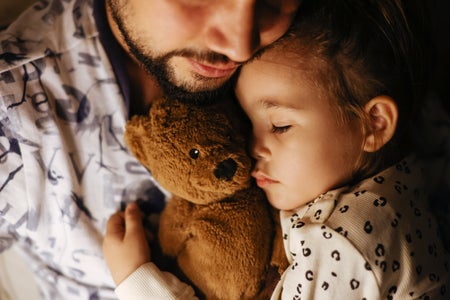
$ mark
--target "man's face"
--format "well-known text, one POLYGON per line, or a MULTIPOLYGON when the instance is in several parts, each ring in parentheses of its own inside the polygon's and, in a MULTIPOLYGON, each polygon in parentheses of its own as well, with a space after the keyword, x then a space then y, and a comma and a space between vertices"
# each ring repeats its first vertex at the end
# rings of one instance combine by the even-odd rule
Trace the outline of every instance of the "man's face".
POLYGON ((110 15, 113 29, 116 28, 119 41, 138 62, 156 79, 166 95, 178 97, 191 94, 206 93, 216 90, 228 81, 239 65, 247 61, 259 50, 279 38, 290 26, 301 0, 137 0, 107 0, 107 8, 110 15))

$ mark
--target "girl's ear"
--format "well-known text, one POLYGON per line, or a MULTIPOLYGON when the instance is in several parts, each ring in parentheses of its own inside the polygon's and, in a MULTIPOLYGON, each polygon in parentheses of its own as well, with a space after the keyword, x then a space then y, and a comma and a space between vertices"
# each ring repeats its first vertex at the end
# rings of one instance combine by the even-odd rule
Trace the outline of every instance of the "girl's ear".
POLYGON ((370 125, 366 135, 363 150, 367 152, 375 152, 385 145, 393 136, 396 129, 398 118, 398 109, 394 100, 387 96, 377 96, 369 101, 364 108, 369 118, 370 125))

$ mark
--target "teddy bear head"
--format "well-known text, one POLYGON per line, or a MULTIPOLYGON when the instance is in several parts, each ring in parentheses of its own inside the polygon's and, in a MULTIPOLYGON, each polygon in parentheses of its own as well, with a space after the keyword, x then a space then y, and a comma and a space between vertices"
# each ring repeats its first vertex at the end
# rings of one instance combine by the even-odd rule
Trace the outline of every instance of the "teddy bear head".
POLYGON ((249 187, 251 178, 250 173, 252 163, 247 151, 244 129, 246 125, 231 115, 228 108, 234 104, 221 101, 213 104, 199 105, 161 98, 153 103, 148 116, 135 116, 126 124, 125 139, 130 150, 136 157, 151 173, 161 186, 174 195, 181 197, 196 204, 206 204, 221 200, 232 195, 237 191, 249 187))

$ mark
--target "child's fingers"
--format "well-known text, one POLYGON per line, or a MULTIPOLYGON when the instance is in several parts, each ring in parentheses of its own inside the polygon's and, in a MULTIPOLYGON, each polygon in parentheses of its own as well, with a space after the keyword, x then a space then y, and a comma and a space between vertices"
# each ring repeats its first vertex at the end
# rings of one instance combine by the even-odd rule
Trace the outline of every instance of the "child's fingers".
POLYGON ((126 235, 142 232, 143 233, 144 232, 144 228, 142 222, 142 215, 139 209, 136 204, 137 203, 132 202, 127 205, 125 212, 125 227, 126 235))
POLYGON ((146 262, 150 261, 150 251, 146 237, 144 226, 142 220, 142 214, 136 203, 129 203, 125 211, 125 231, 124 241, 128 246, 128 247, 133 249, 132 252, 134 263, 136 268, 146 262))
POLYGON ((124 213, 122 212, 117 212, 111 216, 107 222, 106 227, 106 234, 107 236, 116 235, 120 234, 123 235, 125 231, 125 224, 124 213))

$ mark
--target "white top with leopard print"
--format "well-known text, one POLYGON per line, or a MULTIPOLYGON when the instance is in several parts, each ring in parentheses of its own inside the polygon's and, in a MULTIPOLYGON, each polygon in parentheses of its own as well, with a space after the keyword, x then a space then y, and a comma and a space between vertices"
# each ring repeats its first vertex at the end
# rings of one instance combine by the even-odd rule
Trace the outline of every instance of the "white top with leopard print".
POLYGON ((286 253, 291 265, 283 275, 273 294, 272 299, 414 299, 448 299, 450 290, 448 255, 438 237, 437 230, 433 217, 426 211, 426 198, 423 192, 419 165, 410 157, 372 177, 362 181, 355 186, 342 188, 327 192, 295 212, 280 212, 286 253))

